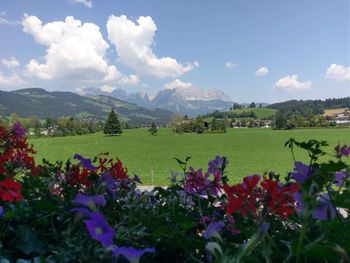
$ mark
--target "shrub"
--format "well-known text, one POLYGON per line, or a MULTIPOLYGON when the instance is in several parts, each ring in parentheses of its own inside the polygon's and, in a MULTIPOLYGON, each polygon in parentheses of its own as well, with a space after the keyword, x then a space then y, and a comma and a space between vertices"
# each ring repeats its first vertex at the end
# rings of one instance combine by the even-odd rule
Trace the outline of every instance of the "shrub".
POLYGON ((171 175, 171 184, 168 188, 156 187, 151 191, 140 191, 136 186, 141 182, 138 176, 130 177, 121 160, 109 157, 108 153, 101 154, 92 160, 76 154, 74 164, 70 161, 51 163, 45 160, 42 165, 36 165, 33 156, 36 152, 26 143, 25 130, 17 122, 10 131, 0 126, 0 262, 76 262, 137 262, 140 258, 144 262, 343 262, 349 261, 350 242, 349 238, 350 226, 348 216, 350 205, 350 175, 349 166, 344 159, 350 156, 350 145, 336 146, 332 161, 321 162, 320 157, 327 154, 322 150, 326 143, 314 140, 299 142, 291 139, 285 144, 293 151, 296 146, 305 149, 311 158, 308 164, 296 161, 293 171, 284 178, 277 174, 254 175, 245 177, 241 183, 230 185, 225 170, 229 160, 219 156, 208 163, 208 169, 188 167, 189 157, 185 161, 177 160, 182 171, 171 175))

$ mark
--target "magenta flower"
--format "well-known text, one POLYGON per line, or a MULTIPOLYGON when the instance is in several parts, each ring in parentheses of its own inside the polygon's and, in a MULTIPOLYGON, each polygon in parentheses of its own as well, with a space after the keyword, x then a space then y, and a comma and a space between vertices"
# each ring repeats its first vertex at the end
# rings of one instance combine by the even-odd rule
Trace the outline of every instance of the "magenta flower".
POLYGON ((142 255, 146 253, 155 253, 155 249, 153 248, 147 248, 140 250, 130 247, 118 247, 112 250, 113 255, 117 257, 117 258, 121 255, 123 256, 132 263, 137 263, 142 255))
POLYGON ((296 181, 301 183, 305 182, 305 181, 316 173, 316 169, 300 162, 298 161, 299 162, 295 162, 295 164, 292 174, 291 172, 291 177, 296 181))
POLYGON ((93 166, 92 163, 91 159, 87 159, 78 154, 75 154, 74 156, 74 160, 75 159, 79 160, 82 166, 87 169, 92 171, 96 171, 97 169, 97 167, 93 166))
POLYGON ((103 246, 107 247, 113 244, 113 239, 115 235, 115 232, 113 228, 109 226, 102 214, 98 212, 94 212, 89 214, 90 218, 91 219, 84 220, 84 222, 92 238, 101 242, 103 246))
POLYGON ((217 222, 213 222, 209 224, 206 230, 203 235, 205 237, 203 238, 210 239, 212 237, 216 236, 222 231, 224 227, 224 223, 221 221, 217 222))
POLYGON ((339 145, 335 147, 335 150, 338 157, 346 157, 350 155, 350 146, 346 145, 341 146, 339 145))
POLYGON ((72 203, 82 205, 91 209, 94 209, 96 205, 98 205, 105 206, 106 202, 106 200, 104 196, 103 195, 99 195, 93 196, 85 195, 78 193, 72 202, 72 203))
POLYGON ((15 135, 19 136, 20 137, 25 137, 26 133, 26 129, 20 124, 22 123, 16 122, 13 125, 12 129, 13 129, 15 135))
POLYGON ((208 164, 208 173, 214 173, 219 170, 220 171, 221 171, 227 166, 228 162, 226 158, 225 157, 217 156, 216 156, 214 160, 211 160, 208 164))

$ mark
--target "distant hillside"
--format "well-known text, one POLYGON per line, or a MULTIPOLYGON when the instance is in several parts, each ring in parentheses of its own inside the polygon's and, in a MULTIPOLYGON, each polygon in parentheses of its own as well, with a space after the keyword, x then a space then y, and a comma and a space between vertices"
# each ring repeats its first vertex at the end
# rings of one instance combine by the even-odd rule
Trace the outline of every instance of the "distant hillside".
POLYGON ((128 122, 133 125, 138 125, 149 124, 153 121, 159 124, 167 124, 173 112, 162 109, 154 109, 152 110, 137 106, 137 105, 103 95, 84 97, 72 92, 49 92, 43 89, 35 88, 29 88, 10 92, 0 91, 0 114, 6 116, 15 113, 21 117, 28 117, 32 115, 36 115, 41 118, 65 116, 86 117, 91 117, 99 119, 105 118, 112 107, 116 109, 122 121, 128 122))
POLYGON ((302 111, 304 107, 312 110, 314 114, 322 114, 325 109, 348 108, 350 108, 350 97, 346 97, 344 98, 335 99, 317 100, 291 100, 279 103, 277 103, 271 104, 267 107, 279 110, 290 111, 302 111))
POLYGON ((257 119, 274 119, 275 114, 279 111, 278 110, 269 108, 243 108, 241 109, 235 109, 228 111, 215 111, 211 113, 206 114, 201 117, 206 118, 210 118, 214 117, 219 119, 223 118, 244 119, 252 119, 250 118, 257 119))
POLYGON ((230 112, 241 114, 245 112, 252 112, 260 119, 272 117, 275 115, 278 110, 270 108, 244 108, 240 109, 235 109, 230 112))

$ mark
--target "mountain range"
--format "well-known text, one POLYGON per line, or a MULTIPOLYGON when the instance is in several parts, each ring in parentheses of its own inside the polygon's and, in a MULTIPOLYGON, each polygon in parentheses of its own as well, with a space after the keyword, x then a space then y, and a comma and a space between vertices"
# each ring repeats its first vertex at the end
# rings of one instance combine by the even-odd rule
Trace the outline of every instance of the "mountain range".
POLYGON ((151 98, 148 94, 139 92, 135 93, 127 93, 125 90, 118 88, 110 92, 106 92, 98 88, 88 88, 84 89, 82 94, 86 96, 90 96, 103 95, 113 97, 130 103, 134 103, 140 106, 152 109, 161 108, 182 114, 186 114, 191 117, 201 114, 205 114, 216 110, 225 111, 232 107, 233 103, 231 98, 223 92, 217 89, 205 90, 192 86, 190 87, 181 87, 164 89, 158 92, 155 97, 151 98))
POLYGON ((12 91, 0 91, 0 115, 8 116, 12 113, 16 113, 19 117, 28 117, 32 115, 36 115, 41 118, 67 116, 84 117, 88 117, 100 119, 106 118, 112 108, 115 108, 122 121, 127 122, 131 125, 147 125, 154 121, 158 124, 167 124, 174 112, 159 108, 149 109, 105 95, 96 95, 82 96, 77 93, 57 91, 51 92, 38 88, 29 88, 12 91))

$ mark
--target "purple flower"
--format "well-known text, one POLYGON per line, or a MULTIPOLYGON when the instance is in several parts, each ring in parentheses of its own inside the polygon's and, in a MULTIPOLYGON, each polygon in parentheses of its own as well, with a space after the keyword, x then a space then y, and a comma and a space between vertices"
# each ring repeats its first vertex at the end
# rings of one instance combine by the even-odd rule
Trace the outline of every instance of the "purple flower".
POLYGON ((5 213, 4 210, 4 209, 1 205, 0 207, 0 217, 5 213))
POLYGON ((295 164, 292 174, 291 172, 291 177, 296 181, 302 183, 306 181, 309 177, 313 176, 316 172, 315 168, 314 168, 302 163, 303 162, 295 162, 295 164))
POLYGON ((262 233, 266 233, 270 227, 270 223, 264 223, 259 226, 259 227, 262 233))
POLYGON ((93 196, 85 195, 78 193, 72 202, 73 203, 82 205, 91 209, 94 209, 96 205, 98 205, 105 206, 106 202, 106 200, 104 196, 103 195, 99 195, 93 196))
POLYGON ((217 156, 216 156, 214 160, 211 160, 208 164, 208 172, 209 174, 214 173, 219 170, 220 171, 226 167, 228 163, 227 159, 225 157, 217 156))
POLYGON ((138 175, 134 174, 133 181, 138 182, 136 183, 142 184, 142 183, 138 175))
POLYGON ((328 219, 333 220, 335 216, 336 212, 335 208, 330 200, 328 193, 323 193, 325 194, 320 195, 318 199, 317 200, 316 207, 313 212, 313 218, 316 219, 323 221, 328 219))
POLYGON ((341 187, 345 186, 346 183, 347 180, 349 182, 350 182, 350 175, 347 175, 345 171, 340 171, 342 172, 337 172, 335 175, 335 185, 339 187, 341 187), (346 181, 345 182, 345 179, 347 179, 346 181))
POLYGON ((87 159, 78 154, 75 154, 74 156, 74 160, 75 159, 79 160, 82 166, 87 169, 92 171, 96 171, 97 169, 97 167, 93 166, 92 163, 91 159, 87 159))
POLYGON ((341 146, 339 145, 335 147, 335 150, 338 157, 346 157, 350 155, 350 146, 345 145, 341 146))
POLYGON ((113 239, 115 235, 115 232, 113 228, 109 226, 102 214, 98 212, 92 212, 94 213, 90 213, 90 219, 84 220, 84 222, 92 238, 101 242, 103 246, 107 247, 113 244, 113 239))
POLYGON ((112 197, 113 198, 115 198, 117 185, 116 182, 116 181, 110 174, 106 173, 100 177, 99 182, 100 186, 104 187, 107 191, 112 197))
POLYGON ((118 257, 117 258, 121 255, 125 257, 128 260, 133 263, 139 262, 139 259, 143 254, 148 253, 155 253, 155 249, 153 248, 147 248, 140 250, 130 247, 118 247, 112 250, 114 256, 118 257))
POLYGON ((224 223, 221 221, 217 222, 213 222, 208 225, 207 230, 203 233, 204 238, 209 239, 212 237, 217 236, 219 232, 221 232, 224 227, 224 223))
POLYGON ((14 132, 14 134, 20 137, 24 137, 26 134, 26 129, 20 124, 22 123, 16 122, 15 122, 12 128, 14 132))

